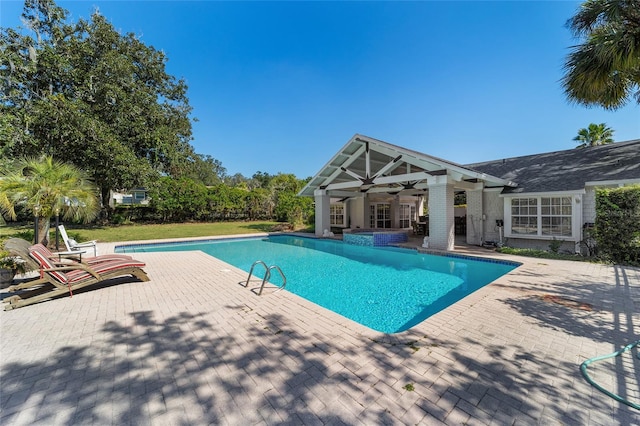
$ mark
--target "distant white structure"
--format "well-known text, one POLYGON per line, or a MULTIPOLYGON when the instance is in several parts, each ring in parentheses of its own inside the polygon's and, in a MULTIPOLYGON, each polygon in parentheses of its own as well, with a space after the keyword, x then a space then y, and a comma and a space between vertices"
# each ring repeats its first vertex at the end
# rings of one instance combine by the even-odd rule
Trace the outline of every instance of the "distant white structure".
POLYGON ((111 208, 115 207, 119 205, 148 205, 150 201, 150 198, 148 198, 148 191, 144 188, 135 188, 128 192, 111 191, 111 194, 109 204, 111 208))

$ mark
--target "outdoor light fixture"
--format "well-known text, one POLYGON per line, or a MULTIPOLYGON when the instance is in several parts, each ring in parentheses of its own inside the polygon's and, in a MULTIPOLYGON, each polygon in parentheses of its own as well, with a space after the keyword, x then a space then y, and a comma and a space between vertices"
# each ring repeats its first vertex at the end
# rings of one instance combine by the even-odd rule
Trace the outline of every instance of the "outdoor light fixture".
POLYGON ((40 205, 35 205, 33 211, 34 209, 34 244, 37 244, 39 241, 38 229, 39 221, 39 217, 40 205))
POLYGON ((56 208, 55 214, 56 213, 55 232, 55 242, 56 250, 59 251, 59 208, 56 208))

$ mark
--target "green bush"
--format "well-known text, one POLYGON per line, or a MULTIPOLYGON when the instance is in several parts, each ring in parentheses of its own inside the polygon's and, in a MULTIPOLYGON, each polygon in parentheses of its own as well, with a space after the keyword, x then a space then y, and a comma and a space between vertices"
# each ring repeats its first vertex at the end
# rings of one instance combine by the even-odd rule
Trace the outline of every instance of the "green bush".
POLYGON ((554 237, 549 246, 549 250, 553 253, 558 253, 560 248, 561 247, 564 240, 559 240, 554 237))
POLYGON ((596 194, 596 219, 594 233, 599 252, 606 259, 616 263, 640 264, 640 184, 631 186, 611 189, 597 189, 596 194))
POLYGON ((592 259, 584 257, 574 254, 570 254, 548 251, 538 249, 522 248, 515 248, 504 246, 496 249, 496 251, 500 253, 514 255, 530 257, 561 260, 582 261, 591 261, 592 259))
POLYGON ((114 213, 111 217, 110 222, 115 225, 120 225, 124 223, 125 223, 126 219, 124 215, 119 213, 114 213))

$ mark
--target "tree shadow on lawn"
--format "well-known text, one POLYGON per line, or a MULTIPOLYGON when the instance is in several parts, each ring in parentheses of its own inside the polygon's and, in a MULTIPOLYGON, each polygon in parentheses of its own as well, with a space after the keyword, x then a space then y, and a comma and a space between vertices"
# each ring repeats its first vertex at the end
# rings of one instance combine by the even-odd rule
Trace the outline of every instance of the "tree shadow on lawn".
POLYGON ((599 400, 591 400, 582 393, 589 387, 572 383, 578 374, 574 362, 552 360, 527 351, 526 346, 488 344, 479 338, 469 337, 457 342, 410 333, 378 341, 355 335, 329 337, 304 331, 304 326, 278 314, 243 316, 248 306, 225 307, 241 314, 234 326, 215 323, 215 313, 195 314, 185 312, 162 319, 149 312, 135 312, 122 321, 111 321, 87 341, 62 348, 51 354, 42 354, 38 360, 4 363, 0 374, 3 390, 0 419, 3 423, 70 424, 146 424, 150 423, 195 424, 390 424, 450 421, 472 417, 484 422, 519 419, 526 423, 552 418, 569 423, 589 423, 589 409, 611 414, 611 405, 599 400))

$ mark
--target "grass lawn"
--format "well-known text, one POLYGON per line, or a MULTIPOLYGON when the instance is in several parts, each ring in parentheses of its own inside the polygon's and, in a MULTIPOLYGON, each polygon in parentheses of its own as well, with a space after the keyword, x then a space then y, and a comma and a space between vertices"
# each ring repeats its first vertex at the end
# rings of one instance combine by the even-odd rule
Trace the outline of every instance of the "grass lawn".
MULTIPOLYGON (((172 238, 193 237, 202 237, 224 235, 230 235, 269 232, 279 223, 275 222, 265 221, 246 222, 189 223, 177 224, 125 225, 100 227, 96 226, 64 225, 70 237, 80 242, 90 240, 96 240, 102 242, 117 242, 172 238)), ((29 240, 33 239, 33 224, 10 225, 0 227, 0 237, 18 237, 29 240)), ((52 225, 50 242, 55 240, 54 225, 52 225)))

